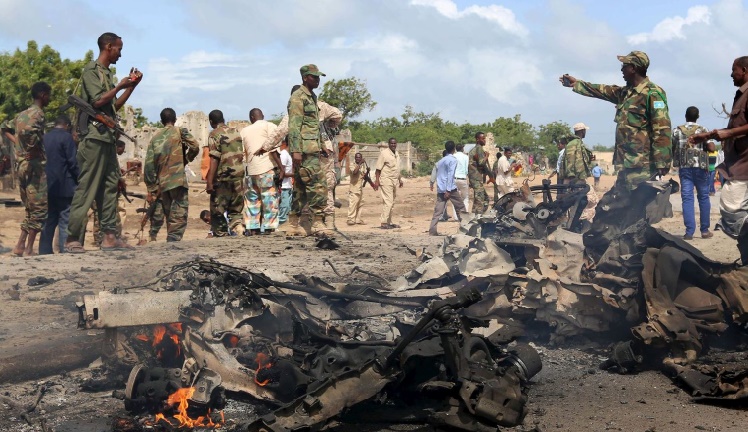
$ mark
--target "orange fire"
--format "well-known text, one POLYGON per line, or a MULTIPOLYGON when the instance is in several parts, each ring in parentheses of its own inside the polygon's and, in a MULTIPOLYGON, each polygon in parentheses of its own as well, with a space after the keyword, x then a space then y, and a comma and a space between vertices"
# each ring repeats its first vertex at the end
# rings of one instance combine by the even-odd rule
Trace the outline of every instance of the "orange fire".
POLYGON ((170 345, 173 345, 175 357, 179 357, 181 353, 180 336, 183 332, 182 327, 182 323, 172 323, 167 325, 156 325, 153 329, 153 339, 151 340, 148 336, 141 334, 134 337, 137 339, 146 342, 150 342, 155 349, 157 358, 162 359, 167 349, 163 344, 165 338, 171 341, 170 345))
POLYGON ((268 361, 269 357, 263 353, 258 353, 256 359, 258 366, 255 371, 255 375, 254 379, 255 383, 261 386, 265 386, 271 381, 268 379, 261 381, 258 380, 257 376, 262 369, 268 369, 272 368, 273 364, 268 361))
POLYGON ((238 345, 240 338, 235 335, 229 335, 227 339, 227 344, 232 348, 236 347, 238 345))
POLYGON ((177 423, 173 423, 166 418, 162 413, 156 414, 155 419, 155 423, 163 421, 174 427, 181 428, 209 427, 214 428, 221 427, 225 421, 223 411, 220 412, 221 420, 217 423, 212 420, 210 409, 206 416, 200 416, 194 419, 190 417, 188 413, 189 403, 189 399, 195 392, 195 387, 188 387, 179 389, 168 397, 167 401, 167 405, 172 408, 177 412, 172 416, 177 423))

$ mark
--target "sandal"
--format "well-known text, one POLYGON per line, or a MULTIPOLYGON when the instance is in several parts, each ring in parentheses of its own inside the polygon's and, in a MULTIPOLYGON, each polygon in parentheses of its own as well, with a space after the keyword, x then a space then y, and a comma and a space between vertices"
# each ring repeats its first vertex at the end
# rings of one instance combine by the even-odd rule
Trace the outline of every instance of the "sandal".
POLYGON ((81 243, 76 241, 74 241, 64 245, 65 252, 68 253, 79 254, 86 253, 86 251, 81 243))

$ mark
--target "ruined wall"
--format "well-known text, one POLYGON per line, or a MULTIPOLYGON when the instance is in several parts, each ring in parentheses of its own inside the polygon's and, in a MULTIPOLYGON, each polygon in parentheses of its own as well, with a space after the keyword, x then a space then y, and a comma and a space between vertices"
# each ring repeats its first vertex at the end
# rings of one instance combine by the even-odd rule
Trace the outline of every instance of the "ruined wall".
MULTIPOLYGON (((127 134, 137 140, 134 144, 126 140, 126 147, 125 152, 120 158, 120 165, 124 167, 129 160, 145 160, 147 147, 152 138, 159 129, 159 127, 146 126, 141 128, 134 128, 134 110, 128 105, 124 111, 123 119, 125 124, 124 128, 127 134)), ((200 180, 200 167, 202 151, 202 147, 207 146, 208 140, 208 136, 211 130, 207 114, 200 111, 189 111, 177 117, 176 127, 186 127, 195 138, 200 147, 200 155, 188 166, 195 175, 187 177, 189 181, 200 180)))
MULTIPOLYGON (((148 144, 160 127, 147 126, 140 128, 134 128, 134 110, 128 105, 124 111, 123 118, 124 128, 127 134, 136 140, 135 145, 127 140, 125 153, 120 157, 120 164, 124 167, 127 161, 134 160, 144 161, 148 144)), ((207 114, 200 111, 189 111, 177 117, 176 127, 186 127, 196 139, 201 148, 200 155, 188 166, 197 175, 187 179, 191 181, 200 179, 200 167, 202 151, 202 147, 207 146, 208 136, 211 130, 207 114)), ((369 165, 374 168, 381 147, 387 147, 386 141, 374 144, 358 144, 348 155, 348 159, 344 164, 343 170, 346 174, 356 152, 361 152, 369 165)), ((399 143, 397 148, 401 158, 400 170, 409 173, 413 172, 413 166, 422 159, 410 141, 403 143, 399 143)), ((230 120, 227 124, 240 130, 249 125, 247 120, 230 120)), ((340 132, 338 136, 338 141, 352 141, 351 131, 346 129, 340 132)), ((488 134, 492 141, 494 135, 488 134)))

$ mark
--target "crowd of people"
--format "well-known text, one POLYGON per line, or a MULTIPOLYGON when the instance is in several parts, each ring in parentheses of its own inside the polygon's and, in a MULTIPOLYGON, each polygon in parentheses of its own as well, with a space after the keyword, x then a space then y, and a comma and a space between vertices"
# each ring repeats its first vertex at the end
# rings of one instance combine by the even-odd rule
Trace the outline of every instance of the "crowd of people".
MULTIPOLYGON (((32 106, 0 125, 3 135, 14 143, 18 181, 26 214, 13 254, 32 255, 37 234, 41 233, 39 253, 50 253, 55 227, 60 227, 60 251, 84 253, 84 238, 89 212, 93 212, 101 234, 97 240, 102 250, 132 249, 121 236, 122 218, 117 215, 125 185, 116 155, 124 149, 117 131, 110 123, 144 77, 136 68, 116 84, 110 68, 121 56, 123 40, 114 33, 103 33, 98 39, 99 56, 84 67, 79 85, 81 97, 98 115, 72 121, 63 114, 56 118, 54 128, 45 134, 45 109, 53 94, 49 84, 39 81, 31 87, 32 106)), ((278 126, 265 120, 262 110, 254 107, 249 114, 250 125, 241 130, 227 125, 221 110, 210 111, 208 118, 212 129, 203 152, 202 169, 211 209, 200 218, 210 223, 212 236, 265 235, 282 229, 287 235, 327 237, 334 228, 337 152, 332 139, 343 118, 338 109, 318 99, 314 92, 324 75, 314 63, 300 67, 301 83, 292 89, 285 116, 278 126)), ((699 228, 703 238, 710 238, 709 199, 717 173, 721 182, 720 229, 737 240, 743 264, 748 264, 748 114, 748 56, 735 59, 732 69, 733 84, 738 87, 727 128, 708 131, 697 124, 698 108, 689 107, 685 124, 672 130, 665 90, 648 79, 649 56, 639 50, 619 57, 625 86, 594 84, 564 74, 558 81, 578 94, 615 103, 616 138, 613 162, 618 174, 611 194, 622 200, 639 184, 669 172, 672 165, 679 167, 686 240, 696 233, 693 192, 695 188, 701 212, 699 228), (722 152, 717 152, 715 141, 723 141, 722 152)), ((149 142, 143 167, 151 222, 150 237, 152 241, 165 222, 168 241, 180 241, 186 228, 189 202, 185 168, 201 151, 190 131, 176 126, 176 111, 165 107, 160 114, 162 127, 149 142)), ((445 218, 447 203, 452 202, 454 219, 461 220, 468 211, 469 188, 473 190, 472 214, 482 215, 490 208, 486 182, 494 185, 494 201, 516 189, 511 175, 518 167, 508 146, 499 153, 493 166, 489 166, 485 133, 476 132, 474 147, 465 155, 464 145, 447 141, 442 159, 433 167, 432 188, 436 185, 436 203, 429 233, 437 236, 437 223, 445 218)), ((361 217, 364 185, 368 184, 383 197, 380 229, 398 228, 391 218, 398 189, 403 187, 397 141, 392 137, 380 151, 373 177, 361 154, 356 154, 351 168, 347 225, 366 224, 361 217)), ((573 126, 574 135, 558 139, 559 159, 552 174, 562 185, 586 180, 592 175, 597 186, 602 171, 583 142, 588 127, 581 122, 573 126)))

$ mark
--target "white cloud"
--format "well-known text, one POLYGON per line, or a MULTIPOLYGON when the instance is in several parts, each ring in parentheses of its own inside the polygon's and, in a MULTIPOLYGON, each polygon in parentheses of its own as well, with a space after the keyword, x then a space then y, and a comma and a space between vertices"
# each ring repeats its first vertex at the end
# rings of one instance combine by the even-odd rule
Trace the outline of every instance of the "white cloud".
POLYGON ((478 89, 482 89, 497 102, 514 106, 521 106, 533 99, 535 92, 530 90, 539 90, 539 86, 544 76, 539 66, 540 62, 530 54, 522 53, 512 49, 500 50, 499 49, 470 49, 468 56, 468 65, 471 71, 469 79, 478 89))
POLYGON ((513 11, 503 6, 497 5, 482 6, 474 5, 467 7, 463 11, 459 11, 457 5, 451 0, 411 0, 411 4, 419 6, 427 6, 435 8, 438 12, 444 16, 454 20, 473 15, 497 24, 506 31, 519 36, 526 36, 528 31, 517 19, 513 11))
POLYGON ((685 39, 684 28, 696 24, 709 24, 711 12, 707 6, 695 6, 688 9, 687 14, 685 18, 681 16, 669 17, 663 20, 656 25, 651 32, 647 32, 635 34, 628 37, 628 42, 635 45, 644 44, 651 41, 660 42, 665 42, 674 39, 685 39))
MULTIPOLYGON (((178 111, 222 109, 228 118, 245 119, 249 108, 258 107, 269 115, 285 111, 290 87, 299 82, 299 66, 315 62, 327 75, 323 81, 353 76, 364 79, 378 107, 361 118, 398 117, 407 103, 423 112, 440 112, 444 119, 459 122, 481 123, 521 114, 524 120, 536 125, 558 120, 571 124, 582 121, 592 127, 587 139, 592 144, 613 144, 615 106, 599 100, 582 97, 560 86, 556 78, 564 72, 595 83, 623 84, 617 56, 638 48, 646 51, 651 58, 650 78, 666 90, 674 124, 682 120, 684 109, 692 104, 701 108, 703 125, 711 128, 724 125, 709 108, 731 100, 732 87, 728 72, 733 58, 747 54, 748 36, 744 29, 748 14, 743 0, 715 0, 708 9, 698 8, 676 12, 661 6, 666 12, 651 18, 653 23, 662 20, 647 33, 645 45, 632 43, 621 27, 631 16, 592 15, 600 8, 587 7, 587 0, 543 0, 531 6, 523 5, 522 14, 483 0, 470 4, 470 0, 412 1, 390 0, 320 0, 314 4, 300 0, 276 0, 269 2, 183 0, 169 20, 163 21, 158 13, 144 18, 136 4, 131 13, 123 13, 114 30, 125 38, 126 48, 118 69, 139 65, 146 77, 130 101, 154 120, 162 108, 169 105, 178 111)), ((89 27, 106 25, 90 17, 104 7, 91 0, 67 0, 81 4, 81 15, 68 14, 56 6, 49 6, 60 16, 70 20, 59 23, 82 31, 45 36, 47 27, 29 18, 27 9, 17 7, 21 0, 0 0, 0 42, 7 47, 17 46, 31 38, 57 46, 64 43, 74 59, 90 48, 102 29, 89 27)), ((27 0, 38 7, 45 0, 27 0)))

